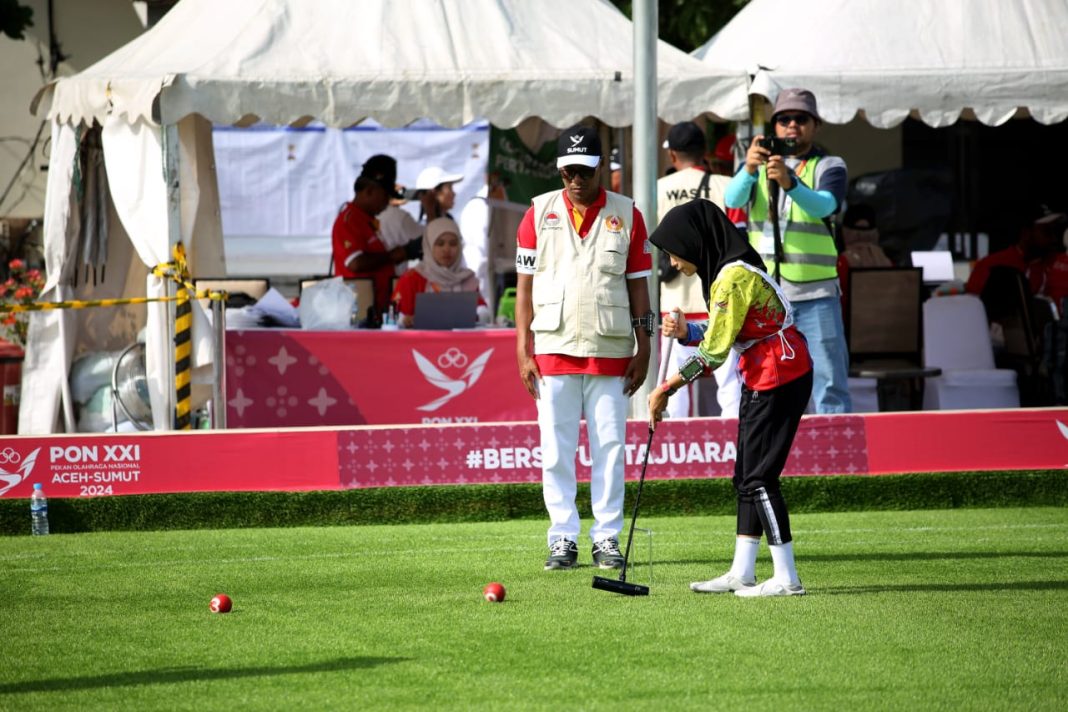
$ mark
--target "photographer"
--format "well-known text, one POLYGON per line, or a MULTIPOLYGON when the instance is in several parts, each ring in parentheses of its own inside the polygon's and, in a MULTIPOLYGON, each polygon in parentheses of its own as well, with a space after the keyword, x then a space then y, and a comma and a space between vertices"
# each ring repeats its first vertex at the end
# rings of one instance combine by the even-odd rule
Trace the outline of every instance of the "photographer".
POLYGON ((745 165, 730 182, 725 193, 726 205, 737 208, 750 204, 748 233, 750 243, 763 258, 768 273, 774 275, 795 310, 795 322, 807 339, 814 364, 813 406, 818 414, 851 412, 851 402, 848 389, 848 354, 839 298, 841 293, 836 271, 837 251, 829 220, 840 209, 847 187, 846 163, 839 157, 828 155, 813 144, 821 123, 814 95, 808 89, 785 89, 778 96, 772 116, 775 138, 756 136, 747 151, 745 165))

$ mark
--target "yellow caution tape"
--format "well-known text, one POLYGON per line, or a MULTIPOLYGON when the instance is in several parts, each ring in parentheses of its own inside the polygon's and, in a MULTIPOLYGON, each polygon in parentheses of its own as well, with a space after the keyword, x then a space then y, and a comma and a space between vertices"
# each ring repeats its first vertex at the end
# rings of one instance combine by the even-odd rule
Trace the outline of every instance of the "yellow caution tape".
MULTIPOLYGON (((146 297, 91 300, 79 300, 52 302, 37 302, 25 304, 0 304, 0 313, 13 313, 70 309, 80 309, 98 307, 107 307, 158 302, 178 301, 180 297, 146 297)), ((224 300, 228 297, 228 293, 224 291, 202 290, 194 293, 193 298, 200 299, 224 300)))
POLYGON ((191 334, 192 314, 191 299, 209 299, 215 301, 224 301, 228 295, 226 291, 210 290, 196 290, 190 278, 183 245, 179 243, 173 248, 173 261, 162 263, 152 269, 152 275, 174 281, 177 285, 177 296, 123 298, 50 302, 36 302, 25 304, 0 304, 0 313, 13 313, 70 309, 79 309, 176 301, 175 340, 175 381, 176 401, 174 423, 176 429, 191 430, 191 334))

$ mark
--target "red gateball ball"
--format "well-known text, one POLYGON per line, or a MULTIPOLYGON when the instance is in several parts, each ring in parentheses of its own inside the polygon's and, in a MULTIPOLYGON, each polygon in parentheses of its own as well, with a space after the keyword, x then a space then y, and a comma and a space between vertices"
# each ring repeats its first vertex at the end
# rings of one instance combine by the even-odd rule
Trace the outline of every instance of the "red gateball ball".
POLYGON ((213 613, 229 613, 232 609, 232 600, 228 595, 220 593, 216 595, 211 599, 209 607, 213 613))
POLYGON ((504 601, 506 592, 504 586, 501 584, 496 582, 492 582, 483 587, 483 595, 486 601, 499 603, 504 601))

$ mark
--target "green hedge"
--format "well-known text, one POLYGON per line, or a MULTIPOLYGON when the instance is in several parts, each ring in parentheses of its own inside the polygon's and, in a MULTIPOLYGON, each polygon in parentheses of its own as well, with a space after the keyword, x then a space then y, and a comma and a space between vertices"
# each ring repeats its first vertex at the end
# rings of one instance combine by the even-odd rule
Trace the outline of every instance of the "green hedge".
MULTIPOLYGON (((51 532, 64 533, 97 531, 386 524, 507 520, 545 517, 540 484, 513 484, 387 488, 305 492, 242 492, 145 495, 50 500, 51 532)), ((1068 470, 940 473, 881 476, 786 477, 783 487, 792 512, 812 512, 1016 506, 1068 506, 1068 470)), ((734 493, 729 478, 648 481, 644 487, 641 514, 648 516, 730 514, 735 511, 734 493)), ((0 500, 0 535, 29 534, 28 499, 0 500)), ((579 485, 579 501, 584 517, 588 517, 589 485, 579 485)), ((636 490, 636 483, 628 483, 628 508, 636 490)))

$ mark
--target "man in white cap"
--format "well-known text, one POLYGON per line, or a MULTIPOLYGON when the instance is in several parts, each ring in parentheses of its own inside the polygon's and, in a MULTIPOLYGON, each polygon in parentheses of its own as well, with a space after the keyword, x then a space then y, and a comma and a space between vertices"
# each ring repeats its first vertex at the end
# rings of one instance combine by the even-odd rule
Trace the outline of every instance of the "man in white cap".
POLYGON ((749 242, 763 258, 768 273, 776 278, 794 310, 795 323, 807 339, 814 366, 812 401, 816 413, 851 413, 852 407, 848 386, 848 354, 840 303, 841 292, 837 270, 838 251, 829 221, 841 208, 847 188, 847 168, 842 158, 826 154, 813 143, 821 122, 813 93, 801 88, 784 89, 777 97, 772 117, 776 140, 786 140, 772 150, 766 146, 765 136, 756 135, 746 154, 746 162, 727 187, 725 197, 728 207, 741 207, 749 203, 749 242), (768 202, 777 206, 779 239, 776 245, 775 224, 768 202))
POLYGON ((548 531, 549 554, 544 569, 572 569, 577 564, 580 521, 576 503, 576 459, 581 418, 585 415, 591 463, 591 500, 594 523, 590 529, 593 564, 602 568, 621 568, 623 561, 618 539, 623 523, 625 431, 629 397, 636 393, 646 378, 655 317, 650 310, 647 277, 653 268, 644 220, 631 199, 601 188, 602 147, 596 131, 587 126, 575 126, 559 136, 556 159, 564 189, 535 196, 517 232, 517 287, 516 306, 517 358, 522 383, 537 402, 543 476, 543 493, 551 524, 548 531))

